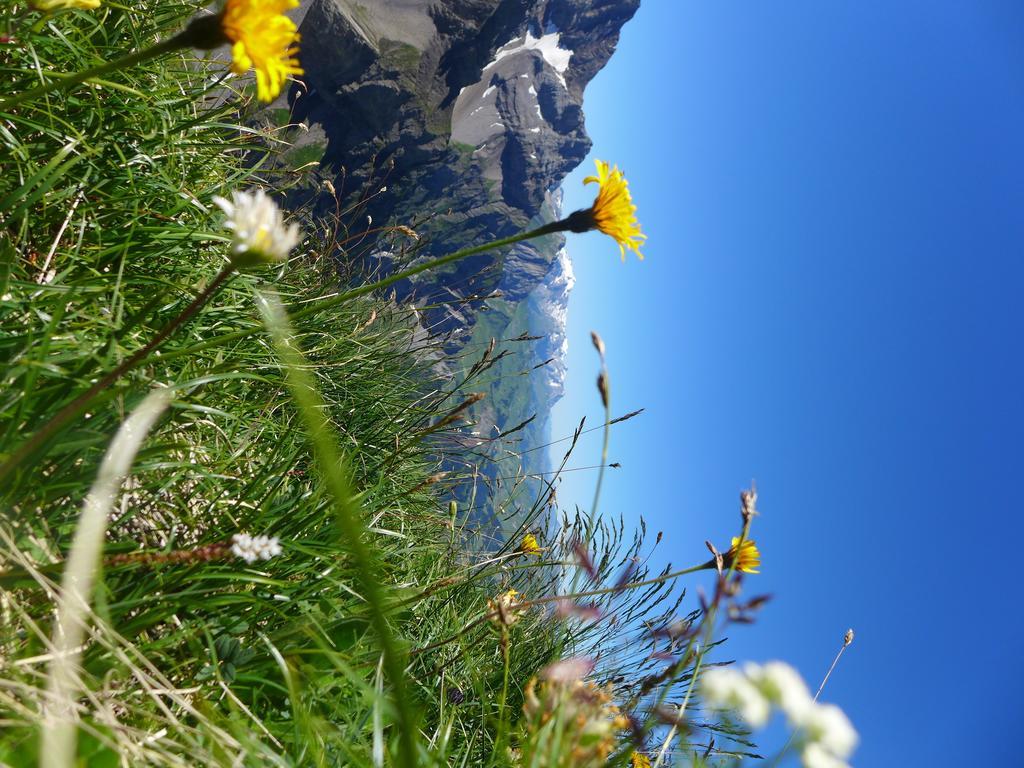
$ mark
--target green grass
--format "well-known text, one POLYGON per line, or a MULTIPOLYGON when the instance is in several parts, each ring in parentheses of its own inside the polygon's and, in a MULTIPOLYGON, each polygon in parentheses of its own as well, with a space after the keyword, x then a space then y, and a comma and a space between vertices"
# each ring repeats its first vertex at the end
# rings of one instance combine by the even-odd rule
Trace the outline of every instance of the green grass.
MULTIPOLYGON (((0 764, 32 765, 52 731, 47 702, 56 600, 88 492, 120 426, 156 386, 170 388, 170 407, 142 442, 108 520, 80 658, 71 664, 78 762, 90 765, 507 765, 538 737, 521 719, 525 687, 544 665, 573 654, 602 655, 601 675, 622 707, 647 717, 652 699, 689 680, 686 643, 673 648, 680 661, 667 677, 642 616, 655 627, 668 626, 683 610, 667 579, 630 591, 609 587, 628 567, 631 580, 645 581, 651 546, 614 519, 590 520, 584 514, 551 521, 542 559, 515 553, 515 541, 493 541, 466 527, 470 517, 448 507, 460 476, 437 477, 444 437, 470 429, 458 407, 474 388, 441 378, 432 364, 442 352, 419 330, 414 312, 373 295, 303 314, 259 311, 260 296, 276 294, 292 309, 337 291, 338 276, 330 245, 347 222, 309 221, 299 212, 308 236, 286 265, 233 276, 189 323, 15 466, 0 490, 0 764), (509 627, 488 620, 488 601, 509 588, 543 601, 562 590, 577 564, 576 540, 588 540, 597 566, 582 588, 604 591, 587 599, 609 620, 553 619, 549 603, 530 607, 509 627), (248 565, 226 554, 224 543, 238 532, 278 536, 285 551, 270 561, 248 565)), ((210 199, 250 185, 282 190, 294 177, 264 169, 266 153, 281 151, 277 138, 243 124, 251 105, 224 89, 222 63, 174 56, 0 114, 0 461, 10 458, 62 408, 171 322, 226 264, 226 237, 210 199)), ((33 31, 40 14, 11 15, 7 32, 18 43, 0 48, 0 72, 21 91, 37 84, 40 71, 71 72, 117 56, 177 31, 195 6, 172 0, 55 15, 33 31)), ((510 525, 516 532, 550 512, 540 497, 528 500, 536 517, 510 525)), ((611 759, 622 765, 632 748, 625 733, 617 735, 611 759)))
POLYGON ((379 43, 380 52, 383 60, 386 65, 399 70, 414 72, 421 59, 421 52, 414 46, 410 44, 382 38, 379 43))

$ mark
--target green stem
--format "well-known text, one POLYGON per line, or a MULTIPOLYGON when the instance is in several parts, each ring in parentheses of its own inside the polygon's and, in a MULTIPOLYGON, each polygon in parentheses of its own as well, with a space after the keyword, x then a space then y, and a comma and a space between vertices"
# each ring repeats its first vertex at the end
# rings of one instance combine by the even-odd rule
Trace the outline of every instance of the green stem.
POLYGON ((48 21, 55 15, 53 11, 46 11, 30 28, 32 34, 36 34, 40 33, 48 21))
POLYGON ((81 413, 96 396, 111 386, 114 382, 141 362, 176 330, 194 316, 233 273, 234 267, 229 263, 214 279, 180 314, 160 331, 143 347, 124 360, 115 368, 65 406, 29 438, 9 455, 0 466, 0 483, 4 482, 16 468, 20 464, 71 420, 81 413))
POLYGON ((48 73, 56 79, 0 101, 0 110, 7 110, 25 102, 59 90, 66 90, 89 79, 103 76, 112 72, 130 67, 145 61, 186 46, 183 35, 179 34, 151 47, 70 75, 58 73, 48 73))
MULTIPOLYGON (((470 247, 414 266, 383 279, 316 301, 287 307, 288 312, 293 321, 298 320, 321 311, 341 305, 351 300, 389 286, 408 278, 460 260, 465 258, 519 242, 564 230, 563 222, 556 222, 524 233, 490 242, 483 245, 470 247)), ((259 332, 263 326, 254 326, 253 328, 232 332, 163 356, 164 361, 172 360, 180 356, 191 355, 216 346, 241 340, 259 332)))
POLYGON ((408 278, 484 252, 555 232, 561 231, 560 222, 555 222, 530 231, 494 241, 478 246, 469 247, 406 269, 388 277, 350 290, 307 306, 294 312, 290 317, 297 319, 341 304, 353 299, 390 286, 408 278))
MULTIPOLYGON (((522 602, 517 604, 517 608, 527 608, 563 600, 575 600, 635 589, 656 584, 696 572, 714 567, 713 562, 672 572, 656 577, 636 582, 632 582, 624 585, 561 595, 555 595, 522 602)), ((493 611, 479 617, 464 627, 457 633, 443 640, 412 650, 409 655, 417 655, 453 642, 461 637, 464 633, 489 620, 499 616, 499 611, 493 611)))
POLYGON ((406 654, 394 636, 388 621, 384 593, 379 583, 377 559, 373 549, 364 539, 366 528, 362 521, 362 510, 355 500, 351 471, 345 458, 339 450, 333 427, 328 419, 326 406, 309 372, 306 358, 296 344, 292 327, 282 307, 273 294, 259 295, 261 311, 286 374, 286 378, 300 417, 306 429, 322 479, 333 500, 337 523, 351 559, 360 591, 370 612, 370 621, 382 649, 385 673, 392 687, 396 713, 399 744, 399 766, 414 768, 417 763, 416 736, 418 732, 417 717, 405 678, 406 654))
POLYGON ((510 640, 508 626, 502 625, 501 648, 504 668, 502 689, 499 704, 499 727, 494 750, 492 754, 492 764, 497 764, 505 748, 507 725, 506 712, 509 684, 510 660, 510 640))
MULTIPOLYGON (((662 765, 672 740, 678 729, 678 723, 683 721, 688 704, 691 699, 703 665, 704 657, 707 652, 714 632, 722 590, 721 584, 727 583, 731 580, 739 557, 734 557, 725 573, 719 577, 722 581, 716 593, 716 598, 705 617, 704 632, 684 698, 675 714, 675 721, 663 742, 662 747, 652 767, 657 768, 662 765)), ((751 519, 746 517, 740 538, 736 545, 737 553, 748 538, 751 519)), ((666 686, 659 701, 659 706, 666 696, 670 686, 666 686)), ((716 561, 712 560, 701 568, 715 567, 716 561)))
MULTIPOLYGON (((816 703, 830 676, 836 667, 841 657, 851 642, 844 638, 844 642, 834 659, 830 667, 826 673, 812 701, 816 703)), ((776 768, 779 764, 789 749, 799 729, 799 727, 791 730, 784 745, 771 764, 770 768, 776 768)))
POLYGON ((622 591, 631 590, 660 583, 712 567, 706 563, 699 566, 695 566, 637 582, 633 582, 620 586, 615 586, 564 595, 550 596, 520 603, 519 607, 525 608, 565 599, 577 600, 583 598, 598 596, 622 591))

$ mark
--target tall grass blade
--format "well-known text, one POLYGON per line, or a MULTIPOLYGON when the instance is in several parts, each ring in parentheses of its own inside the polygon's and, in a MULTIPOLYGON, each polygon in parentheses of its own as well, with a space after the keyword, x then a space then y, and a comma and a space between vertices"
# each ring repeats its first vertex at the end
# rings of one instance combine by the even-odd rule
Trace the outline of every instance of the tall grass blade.
POLYGON ((290 390, 313 447, 320 474, 332 497, 338 525, 354 566, 360 589, 369 609, 371 623, 379 639, 383 653, 384 670, 392 689, 394 707, 398 717, 399 765, 413 768, 416 764, 416 747, 417 719, 405 682, 406 654, 394 638, 385 610, 385 600, 378 578, 379 571, 375 551, 365 542, 366 528, 361 518, 361 509, 354 499, 350 470, 339 450, 337 437, 326 416, 326 406, 308 371, 309 364, 295 342, 294 334, 280 300, 274 293, 257 293, 259 307, 265 323, 273 338, 274 346, 284 368, 290 390))
POLYGON ((150 393, 119 428, 104 457, 94 484, 85 500, 64 572, 53 634, 53 656, 48 675, 49 698, 44 726, 46 734, 41 743, 40 764, 43 768, 68 768, 75 764, 76 727, 75 723, 76 667, 81 654, 85 627, 109 515, 135 456, 150 430, 171 402, 171 390, 157 389, 150 393))

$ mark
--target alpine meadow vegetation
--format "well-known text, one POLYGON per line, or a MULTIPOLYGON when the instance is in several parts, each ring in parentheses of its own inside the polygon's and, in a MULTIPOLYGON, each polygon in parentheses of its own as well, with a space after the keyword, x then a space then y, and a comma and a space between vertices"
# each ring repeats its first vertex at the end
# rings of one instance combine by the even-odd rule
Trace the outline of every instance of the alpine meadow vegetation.
MULTIPOLYGON (((119 4, 106 0, 4 2, 0 63, 5 78, 0 123, 0 766, 583 766, 736 765, 758 758, 753 734, 777 709, 793 733, 777 757, 815 766, 845 766, 858 737, 840 709, 820 703, 785 664, 731 666, 720 633, 730 623, 753 621, 768 599, 757 593, 756 491, 742 492, 732 542, 693 567, 653 572, 648 564, 662 538, 597 509, 601 481, 591 510, 558 508, 553 474, 538 498, 515 498, 492 513, 509 524, 497 537, 454 494, 477 458, 467 449, 474 378, 496 361, 495 347, 454 353, 387 289, 410 276, 528 238, 596 229, 638 256, 643 240, 626 180, 618 169, 599 162, 594 206, 533 230, 429 260, 416 259, 420 236, 403 221, 373 231, 406 261, 390 275, 364 272, 367 226, 357 201, 328 221, 283 203, 302 171, 274 161, 288 150, 285 133, 253 119, 302 72, 291 0, 231 0, 209 11, 185 0, 119 4)), ((614 416, 602 343, 595 334, 604 411, 604 465, 614 425, 637 415, 614 416)), ((580 423, 557 470, 562 471, 585 429, 580 423)))

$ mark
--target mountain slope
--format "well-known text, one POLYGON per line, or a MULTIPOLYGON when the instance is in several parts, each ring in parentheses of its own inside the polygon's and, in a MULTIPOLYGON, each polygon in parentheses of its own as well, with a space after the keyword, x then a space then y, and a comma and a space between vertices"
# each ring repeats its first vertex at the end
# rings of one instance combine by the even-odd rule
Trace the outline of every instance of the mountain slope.
MULTIPOLYGON (((446 0, 430 3, 412 0, 314 0, 301 22, 304 81, 290 93, 291 120, 307 124, 296 151, 304 159, 319 158, 323 185, 295 192, 297 202, 309 202, 326 215, 352 202, 366 196, 363 209, 373 222, 410 223, 429 215, 434 217, 416 229, 428 239, 416 258, 425 258, 514 233, 561 215, 559 184, 590 150, 582 106, 584 87, 611 57, 622 25, 635 13, 640 0, 446 0)), ((466 260, 401 288, 401 295, 424 303, 424 325, 451 335, 453 349, 464 349, 467 367, 489 343, 526 335, 544 337, 532 343, 512 342, 508 353, 476 386, 490 395, 474 410, 482 442, 537 414, 511 445, 498 439, 480 443, 479 448, 501 463, 489 471, 492 488, 500 476, 543 470, 544 451, 533 452, 523 467, 506 449, 536 445, 547 438, 547 412, 562 392, 565 304, 574 279, 562 236, 551 236, 466 260)), ((391 255, 382 248, 377 255, 386 270, 391 255)))

